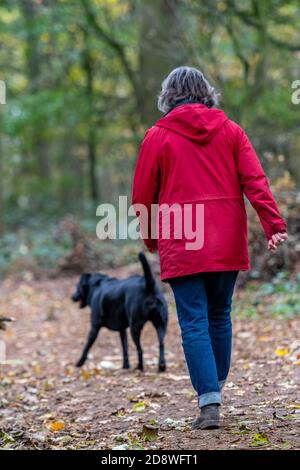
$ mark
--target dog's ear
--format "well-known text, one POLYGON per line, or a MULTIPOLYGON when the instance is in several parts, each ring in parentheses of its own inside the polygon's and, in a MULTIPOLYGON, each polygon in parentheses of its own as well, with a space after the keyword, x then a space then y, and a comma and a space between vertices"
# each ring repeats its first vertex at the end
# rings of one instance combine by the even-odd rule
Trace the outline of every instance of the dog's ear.
POLYGON ((102 274, 101 273, 93 275, 92 279, 91 280, 91 285, 97 287, 95 286, 100 286, 101 282, 102 282, 104 277, 106 277, 102 274))
POLYGON ((82 285, 86 285, 88 284, 91 277, 91 274, 89 273, 84 273, 81 275, 80 282, 82 285))

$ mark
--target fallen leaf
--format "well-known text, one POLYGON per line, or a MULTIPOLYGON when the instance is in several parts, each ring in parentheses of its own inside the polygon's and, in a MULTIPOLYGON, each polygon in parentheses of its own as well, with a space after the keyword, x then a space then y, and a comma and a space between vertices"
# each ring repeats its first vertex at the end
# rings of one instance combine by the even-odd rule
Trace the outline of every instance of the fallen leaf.
POLYGON ((257 338, 258 340, 258 341, 262 342, 266 342, 270 341, 271 338, 269 338, 271 337, 266 335, 262 335, 257 338))
POLYGON ((166 374, 165 377, 166 378, 176 381, 187 380, 189 379, 189 376, 185 375, 178 375, 170 374, 166 374))
POLYGON ((178 430, 186 427, 186 423, 184 419, 180 420, 175 420, 171 418, 167 418, 164 420, 164 424, 171 428, 178 429, 178 430))
POLYGON ((150 419, 149 422, 150 425, 154 426, 158 424, 156 419, 152 418, 154 419, 150 419))
POLYGON ((148 402, 144 401, 137 403, 133 405, 133 409, 137 411, 144 411, 147 406, 149 406, 148 402))
POLYGON ((121 444, 123 445, 119 445, 112 448, 112 450, 128 450, 129 446, 128 444, 121 444))
POLYGON ((83 369, 82 371, 81 369, 81 376, 83 379, 84 380, 89 380, 91 376, 91 373, 87 370, 83 369))
POLYGON ((283 357, 289 354, 289 350, 287 348, 279 347, 275 349, 274 353, 279 357, 283 357))
POLYGON ((36 364, 34 367, 34 374, 38 376, 41 374, 41 368, 39 364, 36 364))
POLYGON ((59 431, 65 428, 65 423, 62 421, 50 421, 52 422, 48 422, 46 425, 47 428, 52 431, 59 431))
POLYGON ((15 439, 4 431, 0 429, 0 438, 6 445, 6 443, 10 443, 15 442, 15 439))
POLYGON ((100 364, 100 368, 105 369, 118 369, 118 366, 114 363, 111 361, 101 361, 100 364))
POLYGON ((148 442, 155 441, 158 437, 158 427, 153 425, 144 425, 141 433, 141 437, 144 441, 148 442))
POLYGON ((126 408, 122 407, 120 408, 119 408, 111 413, 113 415, 118 417, 122 417, 125 416, 126 412, 125 413, 125 409, 126 408))
POLYGON ((253 435, 250 445, 250 446, 254 447, 256 446, 260 446, 268 444, 270 444, 270 442, 268 438, 265 434, 261 433, 258 433, 253 435))

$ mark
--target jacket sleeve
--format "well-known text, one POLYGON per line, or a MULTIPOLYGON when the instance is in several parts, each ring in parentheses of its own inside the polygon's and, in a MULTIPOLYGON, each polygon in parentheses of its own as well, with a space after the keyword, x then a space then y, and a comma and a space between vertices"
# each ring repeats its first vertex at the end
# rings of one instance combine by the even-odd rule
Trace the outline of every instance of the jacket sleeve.
POLYGON ((252 145, 245 132, 240 128, 238 128, 237 151, 237 166, 242 189, 247 198, 256 211, 268 240, 277 232, 286 231, 286 224, 281 216, 274 198, 270 189, 268 181, 258 157, 252 145))
POLYGON ((146 208, 146 213, 135 208, 136 213, 139 218, 141 235, 146 246, 151 251, 157 251, 157 237, 151 238, 151 227, 155 226, 157 220, 152 220, 155 216, 152 208, 152 204, 158 204, 159 178, 158 147, 158 140, 152 127, 146 134, 142 143, 137 162, 133 179, 132 202, 134 205, 141 204, 146 208))

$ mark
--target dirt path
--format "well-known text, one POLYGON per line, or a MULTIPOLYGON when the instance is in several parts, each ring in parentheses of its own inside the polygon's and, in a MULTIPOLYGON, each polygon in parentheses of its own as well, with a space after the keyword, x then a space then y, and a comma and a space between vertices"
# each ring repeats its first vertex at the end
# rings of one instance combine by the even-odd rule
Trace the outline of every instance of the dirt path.
MULTIPOLYGON (((174 307, 170 301, 170 320, 166 343, 168 370, 162 374, 157 373, 156 368, 158 344, 151 324, 145 328, 142 339, 145 355, 146 371, 142 374, 133 370, 127 371, 120 370, 121 360, 118 334, 103 330, 84 369, 79 371, 73 366, 80 354, 89 326, 88 310, 79 310, 69 300, 76 278, 63 280, 16 282, 7 279, 1 286, 0 314, 11 315, 18 320, 0 335, 6 343, 8 364, 0 366, 0 445, 9 449, 53 448, 78 449, 146 448, 163 449, 242 449, 246 448, 281 449, 300 448, 299 435, 300 399, 296 389, 299 384, 299 320, 277 320, 265 318, 258 320, 234 320, 234 347, 232 371, 224 393, 222 429, 216 431, 190 431, 190 424, 197 411, 195 397, 188 378, 181 347, 174 307)), ((135 348, 130 344, 131 364, 135 365, 135 348)))

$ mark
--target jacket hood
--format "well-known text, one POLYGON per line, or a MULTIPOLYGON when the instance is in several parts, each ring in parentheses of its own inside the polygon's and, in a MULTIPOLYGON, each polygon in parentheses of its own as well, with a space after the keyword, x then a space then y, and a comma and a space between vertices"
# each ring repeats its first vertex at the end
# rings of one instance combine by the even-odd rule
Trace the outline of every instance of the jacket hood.
POLYGON ((205 144, 210 141, 228 119, 225 113, 221 110, 215 108, 211 108, 199 103, 190 103, 175 107, 166 115, 157 121, 155 125, 161 127, 165 128, 182 135, 189 139, 201 144, 205 144))

